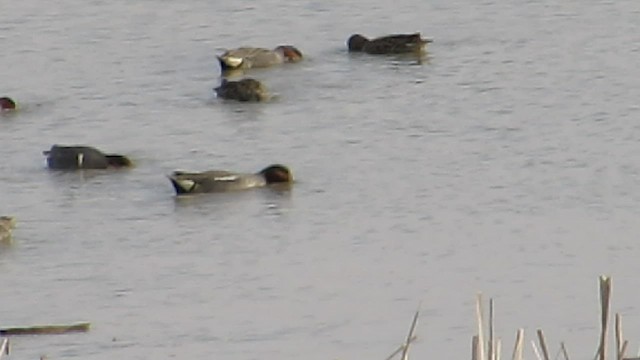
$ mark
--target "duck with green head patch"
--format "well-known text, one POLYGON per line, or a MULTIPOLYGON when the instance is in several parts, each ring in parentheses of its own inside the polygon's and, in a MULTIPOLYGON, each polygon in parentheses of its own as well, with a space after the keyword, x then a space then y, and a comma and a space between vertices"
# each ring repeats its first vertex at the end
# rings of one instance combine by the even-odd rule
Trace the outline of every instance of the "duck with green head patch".
POLYGON ((106 154, 99 150, 93 147, 80 145, 69 146, 53 145, 50 150, 42 151, 47 158, 47 164, 50 169, 63 170, 96 169, 121 168, 131 167, 133 164, 126 156, 115 154, 106 154))
POLYGON ((202 172, 188 172, 176 171, 168 176, 171 182, 177 195, 201 193, 210 193, 236 191, 281 184, 285 185, 293 183, 293 176, 288 167, 278 164, 273 164, 256 173, 240 173, 221 170, 213 170, 202 172))

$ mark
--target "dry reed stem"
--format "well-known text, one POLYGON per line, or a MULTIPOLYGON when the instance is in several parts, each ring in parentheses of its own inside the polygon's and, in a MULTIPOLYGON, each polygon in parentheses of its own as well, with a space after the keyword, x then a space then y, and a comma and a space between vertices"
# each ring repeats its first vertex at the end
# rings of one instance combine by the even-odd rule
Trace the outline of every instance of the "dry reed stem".
POLYGON ((622 347, 619 353, 619 358, 622 360, 624 360, 624 354, 628 345, 628 341, 624 339, 622 347))
POLYGON ((538 328, 537 333, 538 339, 540 347, 541 348, 544 360, 550 360, 549 354, 544 335, 542 330, 538 328))
POLYGON ((414 336, 415 329, 417 324, 417 322, 419 315, 419 310, 417 310, 413 318, 413 320, 410 329, 403 347, 404 348, 402 353, 401 360, 408 360, 408 354, 409 346, 411 342, 411 340, 414 336))
POLYGON ((615 328, 616 350, 616 360, 622 360, 624 357, 624 353, 626 341, 623 340, 622 325, 620 314, 616 312, 615 317, 615 328))
POLYGON ((561 345, 561 352, 562 352, 565 359, 565 360, 569 360, 569 357, 568 352, 565 346, 564 342, 561 342, 560 347, 561 345))
MULTIPOLYGON (((404 344, 402 344, 391 354, 384 360, 390 360, 394 357, 401 352, 402 352, 406 345, 404 344)), ((407 343, 410 343, 416 340, 418 338, 415 336, 408 340, 410 341, 407 343)))
POLYGON ((478 359, 482 356, 479 353, 479 345, 478 347, 479 341, 479 337, 476 335, 475 334, 472 338, 472 360, 480 360, 478 359))
POLYGON ((2 339, 2 343, 0 346, 0 360, 5 354, 8 355, 9 353, 9 340, 8 338, 4 338, 2 339))
POLYGON ((512 355, 512 360, 522 360, 524 336, 524 329, 520 328, 519 330, 518 328, 516 335, 516 339, 513 352, 512 355))
POLYGON ((601 311, 601 327, 600 344, 598 350, 598 355, 600 360, 606 360, 606 338, 608 321, 609 311, 610 297, 611 285, 611 281, 610 277, 603 275, 599 278, 600 289, 601 311))
POLYGON ((495 360, 495 352, 494 345, 495 347, 494 332, 494 317, 493 298, 489 298, 489 330, 488 349, 487 358, 490 360, 495 360))
POLYGON ((534 352, 538 360, 543 360, 537 347, 534 340, 531 340, 531 344, 534 352))
POLYGON ((482 306, 482 294, 478 292, 476 300, 476 312, 478 332, 478 337, 477 352, 479 354, 479 358, 476 360, 486 360, 485 356, 484 347, 484 336, 483 332, 484 324, 482 306))

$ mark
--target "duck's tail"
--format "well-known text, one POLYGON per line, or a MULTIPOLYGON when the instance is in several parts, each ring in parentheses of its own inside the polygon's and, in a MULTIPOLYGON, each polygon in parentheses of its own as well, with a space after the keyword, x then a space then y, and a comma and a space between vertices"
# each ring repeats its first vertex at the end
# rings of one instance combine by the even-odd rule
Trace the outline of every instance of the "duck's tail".
POLYGON ((175 172, 168 176, 169 179, 176 192, 177 195, 192 193, 196 185, 195 181, 185 178, 180 178, 181 172, 175 172))
POLYGON ((217 56, 218 59, 220 64, 221 70, 222 72, 241 68, 244 59, 230 56, 217 56))
POLYGON ((412 41, 422 45, 426 44, 434 42, 433 41, 433 39, 427 38, 423 38, 420 32, 415 32, 417 33, 410 34, 409 36, 412 40, 412 41))
POLYGON ((105 156, 110 167, 111 166, 117 168, 126 167, 130 167, 133 165, 132 161, 125 156, 121 155, 113 154, 107 154, 105 156))

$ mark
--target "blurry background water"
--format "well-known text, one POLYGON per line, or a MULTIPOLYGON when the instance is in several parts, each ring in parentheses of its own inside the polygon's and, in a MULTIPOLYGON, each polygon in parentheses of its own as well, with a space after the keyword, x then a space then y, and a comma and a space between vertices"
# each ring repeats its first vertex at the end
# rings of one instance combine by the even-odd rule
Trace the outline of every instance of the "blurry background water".
POLYGON ((152 358, 299 359, 384 359, 402 340, 418 304, 423 309, 411 358, 468 359, 474 326, 473 297, 478 290, 496 299, 497 325, 506 350, 511 348, 516 328, 544 329, 553 348, 562 339, 573 356, 588 357, 595 352, 598 329, 597 275, 613 275, 613 309, 622 313, 632 353, 640 341, 638 273, 639 196, 640 2, 632 0, 399 1, 185 1, 63 0, 51 3, 25 0, 0 4, 0 95, 10 95, 20 103, 20 112, 0 115, 0 213, 17 217, 13 244, 0 246, 0 327, 90 321, 93 327, 88 334, 13 338, 13 358, 147 359, 152 358), (220 102, 211 91, 220 81, 215 55, 239 45, 272 47, 284 43, 297 45, 307 57, 303 63, 250 73, 279 96, 266 105, 220 102), (172 170, 226 169, 253 172, 274 161, 290 165, 298 181, 291 192, 257 191, 176 199, 166 176, 172 170), (41 152, 55 143, 90 145, 131 156, 138 165, 130 171, 69 173, 48 172, 41 152), (421 64, 406 59, 348 55, 344 41, 356 31, 369 36, 416 31, 434 39, 428 58, 421 64))

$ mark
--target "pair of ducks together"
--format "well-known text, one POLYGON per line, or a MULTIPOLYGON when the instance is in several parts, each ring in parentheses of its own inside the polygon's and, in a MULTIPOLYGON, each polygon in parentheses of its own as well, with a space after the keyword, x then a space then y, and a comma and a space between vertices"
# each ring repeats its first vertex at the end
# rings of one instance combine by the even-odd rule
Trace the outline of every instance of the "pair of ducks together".
MULTIPOLYGON (((290 185, 294 180, 291 172, 285 165, 273 164, 256 173, 239 173, 222 170, 213 170, 202 172, 189 172, 175 171, 169 177, 177 195, 199 193, 234 191, 279 184, 290 185)), ((106 154, 95 148, 88 146, 67 146, 53 145, 51 149, 43 152, 47 157, 47 164, 49 168, 59 170, 99 169, 118 168, 127 168, 133 166, 132 161, 125 156, 117 154, 106 154)), ((0 240, 9 240, 14 223, 12 218, 0 217, 0 240)), ((15 102, 7 97, 1 97, 0 102, 0 110, 16 110, 15 102)))
MULTIPOLYGON (((235 70, 255 68, 264 68, 286 63, 295 63, 301 61, 303 57, 302 53, 292 45, 281 45, 272 50, 263 48, 243 47, 227 51, 218 57, 221 69, 223 73, 235 70)), ((433 40, 421 38, 420 32, 413 34, 395 34, 369 39, 359 34, 352 35, 347 41, 348 51, 353 52, 361 52, 376 55, 399 54, 423 54, 427 43, 433 40)), ((221 85, 214 89, 218 97, 246 102, 247 101, 263 101, 269 99, 269 92, 261 82, 252 78, 247 78, 239 81, 230 81, 223 79, 221 85)))
MULTIPOLYGON (((279 164, 272 164, 256 173, 240 173, 223 170, 213 170, 202 172, 190 172, 176 171, 168 176, 175 190, 177 195, 200 193, 222 192, 243 190, 274 185, 290 185, 293 181, 293 176, 291 172, 286 166, 279 164)), ((53 145, 50 150, 42 152, 47 156, 47 164, 49 168, 59 170, 67 170, 125 168, 133 166, 132 161, 125 156, 117 154, 107 154, 93 147, 87 146, 67 146, 53 145)))

